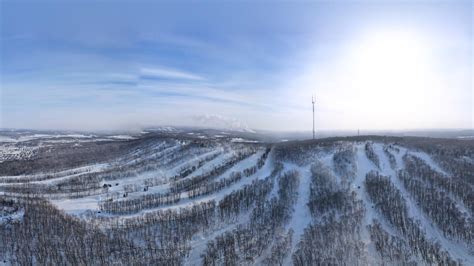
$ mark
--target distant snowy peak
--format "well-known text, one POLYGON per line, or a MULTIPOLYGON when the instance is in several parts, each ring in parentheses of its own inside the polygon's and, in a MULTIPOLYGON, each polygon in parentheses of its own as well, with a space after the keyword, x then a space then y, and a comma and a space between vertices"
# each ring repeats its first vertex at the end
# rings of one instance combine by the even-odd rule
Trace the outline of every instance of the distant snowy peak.
POLYGON ((226 130, 242 132, 251 133, 257 133, 251 129, 246 123, 236 118, 227 117, 219 115, 213 115, 207 114, 205 115, 198 115, 193 117, 193 119, 197 124, 197 126, 204 127, 222 129, 226 130))
POLYGON ((175 132, 179 131, 174 127, 168 126, 163 126, 161 127, 154 128, 151 130, 155 131, 162 132, 175 132))
POLYGON ((112 139, 123 140, 129 140, 136 139, 135 137, 128 135, 116 135, 108 137, 112 139))

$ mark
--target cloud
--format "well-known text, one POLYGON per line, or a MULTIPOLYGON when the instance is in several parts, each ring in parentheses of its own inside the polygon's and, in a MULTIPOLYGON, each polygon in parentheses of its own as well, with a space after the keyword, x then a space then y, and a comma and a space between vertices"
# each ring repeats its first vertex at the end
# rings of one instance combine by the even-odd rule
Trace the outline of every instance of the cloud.
POLYGON ((197 115, 193 116, 193 120, 195 121, 198 126, 209 128, 215 128, 233 130, 238 131, 253 132, 246 123, 236 118, 221 116, 222 115, 207 114, 205 115, 197 115))
POLYGON ((248 128, 283 130, 310 130, 312 125, 311 94, 316 93, 316 129, 350 129, 362 127, 432 127, 473 125, 472 62, 472 39, 466 27, 470 19, 469 12, 454 10, 445 10, 418 8, 413 13, 397 16, 393 9, 375 8, 368 12, 360 6, 341 11, 339 7, 300 7, 283 5, 272 10, 262 6, 243 17, 233 7, 228 13, 193 10, 192 16, 183 16, 181 7, 171 12, 165 8, 134 7, 124 6, 111 9, 105 5, 84 22, 83 14, 91 15, 88 9, 66 6, 60 16, 50 16, 51 8, 37 13, 42 16, 25 16, 25 9, 20 6, 6 13, 6 26, 0 37, 3 45, 0 114, 3 125, 11 127, 112 127, 134 123, 177 125, 196 125, 226 128, 248 128), (371 74, 386 70, 376 65, 386 56, 396 61, 410 56, 393 57, 393 53, 383 53, 370 64, 372 71, 362 71, 357 62, 367 65, 372 49, 364 50, 353 44, 367 30, 372 37, 371 26, 376 22, 377 28, 393 27, 392 23, 422 32, 433 37, 423 49, 426 53, 431 45, 439 46, 446 40, 445 48, 430 52, 437 60, 428 66, 436 68, 435 75, 414 75, 416 63, 388 73, 395 78, 371 74), (415 76, 421 81, 414 84, 396 76, 396 72, 407 73, 408 77, 415 76), (231 25, 222 25, 221 20, 230 16, 237 18, 231 25), (328 10, 334 10, 338 15, 326 16, 328 10), (354 58, 349 55, 352 48, 356 49, 354 58), (361 20, 358 11, 367 17, 361 20), (261 11, 268 15, 262 20, 261 11))
POLYGON ((191 73, 179 70, 166 68, 160 68, 155 67, 151 68, 141 68, 140 71, 140 76, 143 77, 152 77, 157 78, 174 79, 195 80, 203 80, 205 79, 201 76, 191 73))

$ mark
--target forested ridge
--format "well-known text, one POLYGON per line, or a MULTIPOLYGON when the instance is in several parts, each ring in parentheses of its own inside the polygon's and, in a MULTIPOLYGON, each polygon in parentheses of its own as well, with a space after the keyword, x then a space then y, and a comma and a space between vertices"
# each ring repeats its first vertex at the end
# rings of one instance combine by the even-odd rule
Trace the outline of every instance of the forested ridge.
POLYGON ((152 134, 128 140, 103 141, 43 143, 37 140, 23 143, 0 143, 1 158, 8 158, 0 163, 0 264, 13 265, 306 265, 474 265, 474 142, 466 140, 364 136, 278 143, 236 141, 223 138, 208 139, 189 136, 152 134), (6 153, 15 150, 15 156, 6 153))

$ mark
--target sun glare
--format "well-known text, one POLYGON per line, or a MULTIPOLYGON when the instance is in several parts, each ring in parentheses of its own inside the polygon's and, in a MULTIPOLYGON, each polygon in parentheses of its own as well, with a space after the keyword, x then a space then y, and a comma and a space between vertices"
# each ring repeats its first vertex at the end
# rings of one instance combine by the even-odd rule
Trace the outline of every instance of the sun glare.
POLYGON ((339 48, 335 54, 335 58, 323 67, 316 64, 310 65, 305 73, 291 85, 295 89, 290 91, 285 100, 290 99, 296 105, 306 100, 308 95, 317 94, 319 112, 316 116, 322 125, 332 128, 337 127, 338 119, 334 119, 334 115, 346 121, 343 129, 359 128, 372 129, 414 128, 433 126, 427 114, 437 114, 445 96, 446 87, 445 74, 439 70, 439 59, 435 57, 437 46, 433 41, 433 37, 422 31, 418 32, 414 29, 378 29, 361 33, 346 45, 339 48))
POLYGON ((410 114, 419 106, 418 99, 423 98, 430 86, 426 81, 433 80, 433 75, 430 69, 430 60, 426 45, 420 37, 410 32, 400 31, 381 31, 369 35, 359 40, 352 51, 349 73, 351 86, 359 97, 358 105, 368 113, 373 115, 374 107, 378 108, 378 112, 386 117, 400 117, 400 112, 410 114), (397 115, 392 114, 397 111, 397 115))

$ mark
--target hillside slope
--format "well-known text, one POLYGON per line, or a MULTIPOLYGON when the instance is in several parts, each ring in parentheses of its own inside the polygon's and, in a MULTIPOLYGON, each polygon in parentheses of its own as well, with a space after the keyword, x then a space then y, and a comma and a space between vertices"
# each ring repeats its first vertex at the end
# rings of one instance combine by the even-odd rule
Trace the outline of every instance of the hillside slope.
POLYGON ((344 138, 269 144, 250 141, 174 136, 153 135, 126 139, 109 140, 98 143, 93 139, 47 144, 41 142, 1 143, 3 153, 15 149, 21 154, 0 164, 0 259, 6 264, 113 264, 232 265, 295 265, 340 264, 360 265, 375 264, 419 264, 474 265, 474 143, 466 140, 441 140, 421 138, 388 138, 374 137, 344 138), (22 150, 29 153, 21 156, 22 150))

